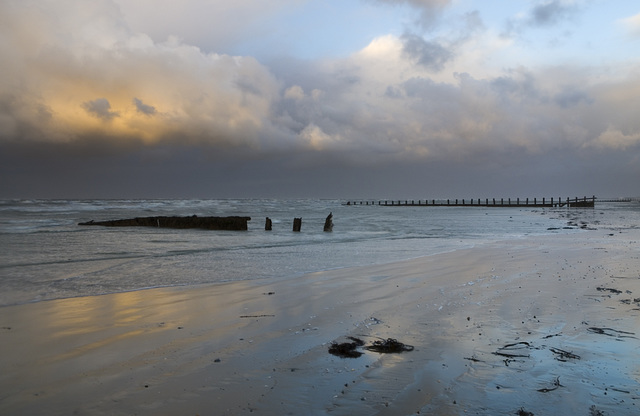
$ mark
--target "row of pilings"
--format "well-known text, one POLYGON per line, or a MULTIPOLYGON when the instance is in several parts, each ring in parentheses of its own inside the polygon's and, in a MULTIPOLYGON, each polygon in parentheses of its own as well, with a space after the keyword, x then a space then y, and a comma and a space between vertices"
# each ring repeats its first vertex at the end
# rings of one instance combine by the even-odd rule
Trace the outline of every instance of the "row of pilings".
POLYGON ((594 207, 597 198, 593 196, 590 198, 585 197, 581 198, 560 198, 554 199, 553 197, 549 199, 545 198, 517 198, 513 199, 509 198, 491 199, 487 198, 483 199, 456 199, 438 200, 434 199, 430 200, 383 200, 373 201, 369 200, 347 201, 344 205, 365 205, 388 206, 435 206, 454 207, 459 206, 490 207, 594 207))
MULTIPOLYGON (((327 217, 324 224, 323 231, 325 232, 329 232, 333 231, 333 215, 331 212, 327 217)), ((294 218, 293 223, 293 232, 300 232, 302 227, 302 217, 298 218, 294 218)), ((272 220, 268 217, 266 217, 265 224, 265 231, 272 231, 272 220)))

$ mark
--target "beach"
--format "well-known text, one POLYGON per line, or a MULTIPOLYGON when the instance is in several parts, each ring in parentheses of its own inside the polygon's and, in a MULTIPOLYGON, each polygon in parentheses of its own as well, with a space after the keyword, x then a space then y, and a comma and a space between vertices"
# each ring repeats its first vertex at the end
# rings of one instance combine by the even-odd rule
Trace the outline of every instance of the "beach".
POLYGON ((265 279, 193 286, 163 288, 53 300, 0 308, 0 413, 8 415, 156 415, 161 414, 202 415, 225 414, 302 415, 399 415, 422 414, 449 415, 529 415, 637 415, 640 404, 640 334, 637 329, 640 312, 640 260, 638 254, 639 231, 602 229, 567 235, 534 236, 500 241, 400 262, 311 273, 294 279, 265 279), (349 342, 349 337, 361 339, 367 346, 377 340, 394 339, 414 349, 400 353, 378 353, 359 347, 360 358, 342 358, 328 353, 331 343, 349 342))

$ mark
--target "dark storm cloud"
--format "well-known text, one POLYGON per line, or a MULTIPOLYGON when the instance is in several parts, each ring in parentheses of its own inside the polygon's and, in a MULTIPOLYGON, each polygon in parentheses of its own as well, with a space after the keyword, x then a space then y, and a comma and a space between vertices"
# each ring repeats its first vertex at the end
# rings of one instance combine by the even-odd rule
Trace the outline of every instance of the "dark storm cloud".
MULTIPOLYGON (((158 41, 142 33, 130 32, 109 1, 56 0, 29 3, 31 16, 21 12, 25 2, 0 3, 0 18, 14 25, 0 25, 0 38, 16 40, 0 43, 0 196, 87 197, 179 197, 288 196, 337 197, 415 195, 416 189, 440 198, 479 191, 493 197, 496 188, 512 195, 523 185, 532 192, 563 194, 577 183, 598 194, 611 190, 636 187, 640 162, 640 120, 636 114, 639 80, 636 66, 616 70, 559 64, 552 66, 502 65, 500 54, 525 54, 486 30, 478 12, 457 16, 447 30, 433 32, 416 30, 403 36, 387 35, 374 38, 367 46, 347 56, 310 60, 289 57, 263 62, 251 57, 209 53, 176 38, 158 41), (87 16, 100 16, 100 30, 95 30, 87 16), (51 13, 63 3, 66 13, 51 13), (500 64, 497 69, 483 63, 493 60, 500 64)), ((548 9, 526 14, 528 25, 559 24, 572 13, 558 9, 564 3, 548 2, 548 9)), ((450 1, 415 1, 395 2, 439 12, 450 1)))
POLYGON ((140 113, 147 115, 152 115, 156 114, 156 110, 155 107, 143 103, 143 101, 137 98, 133 98, 133 102, 136 107, 136 110, 140 113))
POLYGON ((453 54, 449 49, 434 41, 428 41, 417 35, 413 34, 405 34, 402 38, 404 42, 403 52, 412 60, 418 64, 432 71, 436 72, 442 70, 445 65, 453 58, 453 54))
POLYGON ((505 30, 502 35, 506 37, 514 37, 521 33, 526 29, 531 28, 548 28, 560 25, 566 22, 574 19, 582 12, 582 8, 577 4, 563 0, 550 0, 548 1, 541 1, 537 3, 521 18, 512 18, 507 21, 505 30))
POLYGON ((417 24, 424 29, 430 29, 437 26, 440 15, 443 9, 451 4, 452 0, 369 0, 373 2, 395 5, 409 5, 420 11, 419 18, 415 20, 417 24))
POLYGON ((99 98, 94 100, 82 103, 82 106, 86 111, 94 116, 106 121, 110 121, 114 118, 119 116, 118 112, 111 111, 111 106, 109 102, 106 98, 99 98))
POLYGON ((556 0, 551 1, 546 1, 533 7, 530 12, 530 16, 527 22, 529 25, 538 27, 551 26, 559 23, 566 19, 574 16, 578 12, 578 8, 574 5, 567 4, 566 1, 556 0))
POLYGON ((566 86, 559 92, 555 95, 553 99, 556 104, 564 108, 575 106, 582 104, 592 104, 594 101, 589 95, 588 93, 576 86, 566 86))

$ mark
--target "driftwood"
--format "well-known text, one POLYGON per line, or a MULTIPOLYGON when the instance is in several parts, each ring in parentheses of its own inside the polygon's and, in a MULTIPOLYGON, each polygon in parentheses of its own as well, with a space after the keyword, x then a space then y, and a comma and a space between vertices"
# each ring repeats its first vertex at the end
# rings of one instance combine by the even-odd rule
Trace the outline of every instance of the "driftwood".
POLYGON ((229 217, 200 217, 193 215, 194 216, 181 217, 173 216, 139 217, 131 219, 126 219, 102 221, 91 221, 77 224, 85 226, 128 227, 152 227, 163 228, 186 229, 194 228, 212 230, 238 230, 242 231, 248 229, 247 223, 252 218, 248 217, 231 216, 229 217))

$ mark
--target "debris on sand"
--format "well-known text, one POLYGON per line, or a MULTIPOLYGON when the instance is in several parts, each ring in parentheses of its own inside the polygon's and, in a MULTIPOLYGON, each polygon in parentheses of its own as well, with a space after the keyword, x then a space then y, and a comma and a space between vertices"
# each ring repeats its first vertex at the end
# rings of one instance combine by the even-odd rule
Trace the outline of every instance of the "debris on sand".
POLYGON ((623 292, 620 290, 612 288, 598 287, 596 288, 598 291, 602 291, 609 292, 615 294, 620 294, 623 292))
POLYGON ((564 350, 558 348, 550 347, 549 350, 555 354, 556 354, 556 360, 565 362, 568 359, 580 360, 580 356, 564 350))
POLYGON ((404 344, 392 338, 388 338, 385 340, 380 340, 374 341, 372 345, 365 347, 367 350, 376 352, 381 353, 398 353, 411 351, 415 348, 413 346, 404 344))
MULTIPOLYGON (((358 350, 358 347, 363 347, 365 343, 361 339, 354 337, 348 337, 352 342, 337 343, 332 342, 329 348, 329 353, 344 358, 356 358, 364 354, 358 350)), ((388 338, 385 340, 376 340, 370 345, 363 348, 367 350, 380 353, 398 353, 411 351, 415 348, 413 346, 404 344, 392 338, 388 338)))
POLYGON ((555 377, 557 378, 553 381, 553 387, 547 388, 543 388, 536 390, 539 392, 545 393, 553 391, 560 387, 565 387, 559 383, 559 377, 555 377))
POLYGON ((343 358, 357 358, 364 354, 358 350, 357 352, 357 347, 364 345, 364 341, 354 337, 347 337, 353 342, 336 343, 332 342, 329 348, 329 353, 343 358))
POLYGON ((528 354, 523 354, 516 351, 526 349, 530 349, 531 347, 530 343, 522 341, 516 343, 508 344, 500 348, 492 354, 510 358, 528 358, 531 356, 528 354))
POLYGON ((634 338, 635 333, 607 328, 591 327, 587 329, 590 332, 603 335, 620 338, 634 338))

